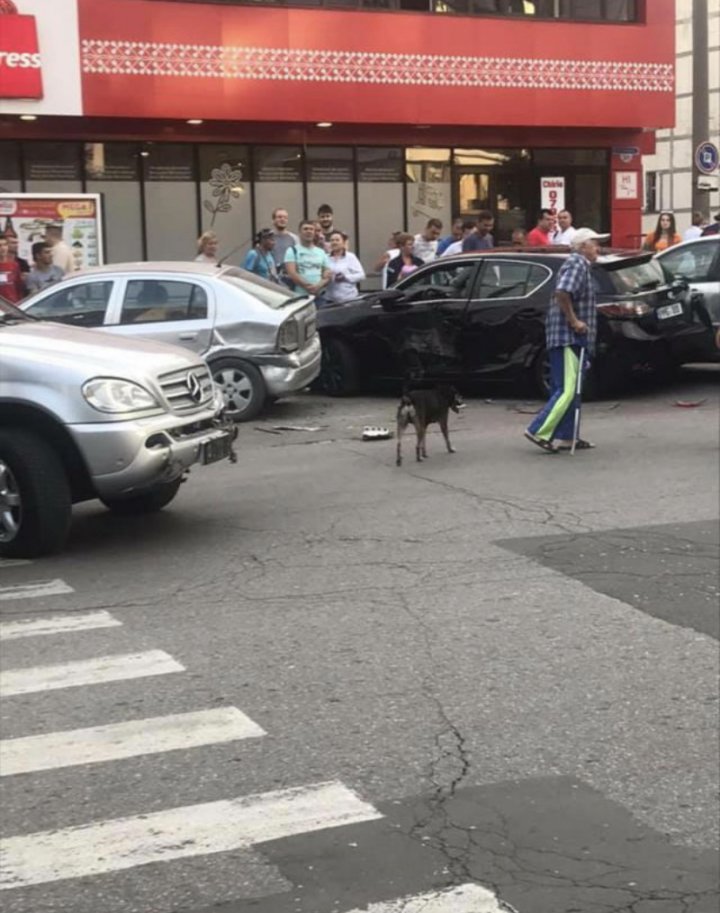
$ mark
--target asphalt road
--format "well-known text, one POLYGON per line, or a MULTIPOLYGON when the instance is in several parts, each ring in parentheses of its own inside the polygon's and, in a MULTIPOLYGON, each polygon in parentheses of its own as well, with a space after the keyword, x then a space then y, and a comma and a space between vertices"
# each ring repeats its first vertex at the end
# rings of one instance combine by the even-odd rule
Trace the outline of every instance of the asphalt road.
POLYGON ((445 454, 439 433, 430 435, 428 462, 415 464, 409 437, 402 469, 394 466, 394 441, 361 442, 362 426, 392 423, 393 399, 334 401, 310 396, 283 403, 240 432, 238 462, 196 471, 167 511, 142 520, 114 519, 96 503, 78 507, 66 553, 40 562, 0 564, 3 681, 0 803, 5 851, 2 902, 5 913, 470 913, 714 913, 718 907, 718 372, 688 372, 674 385, 586 407, 583 433, 599 445, 591 452, 550 457, 523 440, 522 431, 536 405, 505 399, 475 399, 450 427, 457 454, 445 454))

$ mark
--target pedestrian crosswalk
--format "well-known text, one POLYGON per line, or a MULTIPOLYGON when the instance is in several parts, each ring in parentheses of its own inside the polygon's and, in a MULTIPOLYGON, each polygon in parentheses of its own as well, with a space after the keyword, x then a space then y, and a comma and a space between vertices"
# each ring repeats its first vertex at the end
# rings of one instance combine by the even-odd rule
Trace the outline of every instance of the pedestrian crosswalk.
MULTIPOLYGON (((117 817, 105 817, 63 827, 55 813, 44 829, 12 835, 0 842, 0 891, 22 891, 76 879, 91 879, 137 868, 253 849, 257 844, 384 820, 377 808, 342 782, 333 780, 197 803, 176 804, 117 817)), ((132 758, 145 758, 151 765, 158 756, 197 749, 216 750, 225 744, 266 738, 265 730, 236 706, 222 706, 148 717, 119 720, 86 727, 26 735, 0 740, 0 775, 7 784, 14 778, 94 764, 99 777, 132 758)), ((101 685, 147 688, 147 678, 185 672, 185 666, 163 650, 151 649, 35 666, 3 669, 0 675, 0 697, 5 701, 31 694, 42 703, 44 692, 101 685)), ((9 642, 3 651, 6 663, 10 647, 22 647, 25 638, 42 637, 52 656, 53 638, 82 638, 99 629, 124 629, 122 620, 103 610, 53 612, 42 616, 15 617, 21 610, 10 604, 13 619, 0 623, 0 639, 9 642)), ((502 913, 508 909, 500 904, 494 893, 474 883, 375 903, 345 913, 502 913)), ((75 591, 61 579, 0 589, 0 599, 6 601, 67 595, 75 591)), ((24 912, 35 908, 31 899, 27 907, 13 907, 24 912)), ((169 913, 170 902, 153 913, 169 913)), ((117 635, 106 631, 104 643, 117 635)), ((104 913, 114 912, 106 903, 104 913)))
POLYGON ((0 741, 0 776, 117 760, 137 756, 190 748, 264 736, 265 731, 234 706, 137 720, 89 728, 72 730, 0 741))
POLYGON ((106 611, 100 610, 74 614, 56 615, 45 618, 32 618, 0 623, 0 641, 35 636, 49 635, 101 628, 121 626, 121 622, 106 611))

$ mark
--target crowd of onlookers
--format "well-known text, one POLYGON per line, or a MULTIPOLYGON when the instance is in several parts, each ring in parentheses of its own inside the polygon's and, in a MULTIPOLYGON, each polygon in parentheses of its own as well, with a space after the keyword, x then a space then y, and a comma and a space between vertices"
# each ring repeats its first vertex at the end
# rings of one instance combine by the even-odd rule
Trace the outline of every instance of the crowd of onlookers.
MULTIPOLYGON (((333 208, 324 204, 318 208, 316 220, 301 220, 296 233, 289 229, 289 215, 287 209, 277 208, 272 212, 272 226, 259 231, 242 264, 245 269, 265 279, 286 285, 298 294, 307 292, 315 296, 318 306, 350 300, 358 294, 358 283, 367 277, 363 266, 349 248, 348 234, 335 226, 333 208)), ((473 219, 454 218, 448 234, 444 235, 442 221, 432 217, 421 232, 414 234, 398 231, 393 233, 385 250, 373 266, 373 271, 380 275, 383 288, 390 287, 423 265, 437 258, 468 252, 495 248, 494 215, 488 210, 483 210, 473 219)), ((509 246, 516 248, 542 248, 571 245, 576 232, 571 211, 564 209, 557 213, 543 208, 530 232, 518 227, 512 232, 509 246)), ((657 252, 680 241, 672 213, 661 213, 656 230, 647 234, 643 247, 657 252)), ((218 238, 214 232, 206 232, 199 238, 197 260, 215 264, 218 259, 218 238)), ((708 225, 702 214, 694 213, 692 226, 685 232, 685 240, 718 230, 708 225)))
POLYGON ((17 303, 27 296, 43 289, 57 282, 67 274, 75 271, 75 263, 71 247, 62 240, 63 224, 58 222, 46 225, 44 240, 34 242, 31 248, 32 264, 18 255, 19 243, 16 233, 9 231, 0 236, 0 295, 12 303, 17 303))

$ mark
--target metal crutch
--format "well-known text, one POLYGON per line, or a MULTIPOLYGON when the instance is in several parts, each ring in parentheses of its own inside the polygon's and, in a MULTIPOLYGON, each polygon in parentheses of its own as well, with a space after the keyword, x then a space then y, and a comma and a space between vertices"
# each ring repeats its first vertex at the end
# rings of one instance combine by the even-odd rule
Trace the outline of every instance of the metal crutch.
POLYGON ((585 346, 580 348, 579 359, 579 365, 576 386, 576 401, 574 417, 573 436, 570 455, 574 455, 576 450, 576 446, 578 438, 580 418, 583 377, 583 370, 585 355, 585 346))

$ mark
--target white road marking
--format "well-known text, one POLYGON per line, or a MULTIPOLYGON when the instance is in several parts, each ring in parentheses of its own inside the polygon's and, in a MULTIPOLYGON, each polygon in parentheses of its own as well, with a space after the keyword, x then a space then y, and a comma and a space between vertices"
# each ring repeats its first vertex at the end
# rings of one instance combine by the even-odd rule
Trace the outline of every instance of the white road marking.
POLYGON ((97 727, 59 732, 0 741, 0 777, 35 771, 101 762, 264 736, 265 731, 235 707, 219 708, 131 721, 97 727))
POLYGON ((25 668, 0 672, 0 696, 4 697, 20 694, 158 675, 184 671, 184 667, 164 651, 153 650, 141 653, 104 656, 87 660, 69 662, 56 665, 25 668))
POLYGON ((123 870, 147 864, 230 851, 281 838, 382 818, 377 810, 338 781, 176 808, 153 813, 95 822, 90 824, 8 838, 0 843, 0 890, 123 870))
POLYGON ((40 618, 32 618, 0 623, 0 640, 8 640, 23 637, 58 634, 83 630, 121 626, 122 622, 116 619, 109 613, 103 610, 72 614, 58 615, 40 618))
POLYGON ((7 567, 11 567, 27 565, 31 563, 31 561, 27 559, 14 559, 0 558, 0 570, 7 567))
POLYGON ((0 601, 7 600, 16 600, 32 598, 40 598, 55 595, 59 595, 73 593, 74 589, 66 584, 63 580, 59 579, 31 584, 0 588, 0 601))
POLYGON ((487 889, 475 884, 466 885, 385 902, 373 903, 366 907, 353 909, 347 913, 508 913, 509 908, 501 904, 495 894, 487 889))

